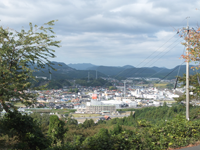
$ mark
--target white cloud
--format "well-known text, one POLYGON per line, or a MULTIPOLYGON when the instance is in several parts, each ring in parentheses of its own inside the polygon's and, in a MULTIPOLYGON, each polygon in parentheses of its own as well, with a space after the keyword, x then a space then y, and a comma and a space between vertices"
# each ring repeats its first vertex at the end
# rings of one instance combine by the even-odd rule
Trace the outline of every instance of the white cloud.
POLYGON ((179 64, 179 57, 182 53, 183 48, 181 44, 169 51, 172 46, 178 44, 177 36, 168 41, 167 44, 160 48, 165 42, 173 36, 176 32, 173 28, 177 29, 186 26, 186 17, 190 15, 190 26, 196 27, 199 20, 200 11, 195 9, 200 7, 200 2, 196 0, 192 2, 184 0, 179 0, 175 1, 171 0, 166 1, 154 0, 100 0, 65 0, 51 0, 47 1, 43 0, 18 0, 0 1, 0 13, 1 25, 19 30, 23 26, 26 30, 29 22, 40 25, 51 20, 59 19, 54 28, 59 40, 62 40, 62 47, 56 51, 57 61, 62 61, 66 63, 81 63, 88 62, 96 64, 121 66, 126 64, 135 65, 144 60, 156 50, 155 54, 162 52, 167 54, 154 66, 160 66, 173 67, 179 64), (168 60, 171 60, 169 64, 168 60))

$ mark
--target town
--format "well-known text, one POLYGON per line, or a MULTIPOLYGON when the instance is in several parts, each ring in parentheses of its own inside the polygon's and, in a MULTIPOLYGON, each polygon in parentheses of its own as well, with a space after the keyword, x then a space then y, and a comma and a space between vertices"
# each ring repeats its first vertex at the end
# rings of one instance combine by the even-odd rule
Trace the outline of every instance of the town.
MULTIPOLYGON (((124 80, 120 81, 115 79, 109 78, 103 78, 104 80, 108 80, 114 85, 118 84, 118 86, 102 87, 87 87, 78 85, 70 86, 65 86, 61 89, 41 90, 32 90, 26 91, 32 93, 37 94, 37 102, 32 104, 31 106, 20 106, 18 110, 21 112, 30 114, 34 109, 40 110, 45 109, 54 110, 65 109, 73 109, 75 114, 80 114, 80 115, 73 118, 78 119, 86 119, 90 117, 83 117, 86 116, 81 114, 99 114, 98 120, 102 116, 110 116, 108 118, 123 117, 131 114, 129 113, 122 114, 116 110, 131 108, 154 107, 162 106, 165 101, 170 108, 171 104, 175 102, 174 98, 178 98, 181 94, 185 93, 184 88, 178 88, 174 89, 154 87, 152 83, 160 80, 157 78, 149 78, 145 80, 152 81, 149 85, 145 85, 140 82, 135 85, 133 81, 136 78, 131 78, 124 80)), ((173 84, 175 80, 164 80, 160 83, 169 83, 173 84)), ((63 115, 57 115, 60 117, 66 117, 63 115)), ((1 114, 5 114, 5 111, 2 111, 1 114)), ((18 99, 14 99, 11 101, 15 101, 18 99)), ((55 114, 49 112, 51 114, 55 114)))

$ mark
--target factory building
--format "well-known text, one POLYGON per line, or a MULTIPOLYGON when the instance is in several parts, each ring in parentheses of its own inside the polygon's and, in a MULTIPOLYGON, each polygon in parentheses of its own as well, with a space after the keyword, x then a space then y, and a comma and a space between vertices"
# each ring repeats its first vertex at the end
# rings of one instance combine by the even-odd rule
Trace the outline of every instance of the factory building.
POLYGON ((77 108, 76 114, 77 113, 96 113, 100 114, 99 113, 103 114, 108 113, 108 114, 113 113, 117 112, 116 111, 116 106, 114 105, 90 105, 92 106, 87 106, 84 108, 77 108))

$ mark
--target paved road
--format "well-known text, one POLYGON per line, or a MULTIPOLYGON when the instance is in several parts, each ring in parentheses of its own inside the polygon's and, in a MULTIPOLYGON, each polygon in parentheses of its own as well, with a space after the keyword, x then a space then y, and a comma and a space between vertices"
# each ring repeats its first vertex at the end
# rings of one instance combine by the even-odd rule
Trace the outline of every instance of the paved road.
MULTIPOLYGON (((94 117, 76 117, 73 119, 87 119, 85 118, 90 119, 94 119, 103 117, 105 116, 96 116, 94 117)), ((131 115, 110 115, 108 116, 111 118, 123 117, 127 116, 126 117, 131 115)))
POLYGON ((180 149, 182 150, 200 150, 200 145, 197 146, 185 148, 180 149))

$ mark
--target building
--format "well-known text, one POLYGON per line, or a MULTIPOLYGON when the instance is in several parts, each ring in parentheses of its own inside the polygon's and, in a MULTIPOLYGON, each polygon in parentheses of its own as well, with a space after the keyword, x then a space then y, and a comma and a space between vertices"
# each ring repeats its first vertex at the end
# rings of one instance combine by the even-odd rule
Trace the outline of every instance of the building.
POLYGON ((94 105, 92 106, 86 106, 86 110, 84 110, 88 113, 111 113, 116 111, 116 106, 112 105, 114 106, 110 105, 94 105))
POLYGON ((36 78, 42 79, 46 80, 47 78, 48 77, 40 76, 36 76, 36 78))
POLYGON ((86 106, 86 108, 77 108, 77 113, 97 113, 106 114, 106 113, 110 114, 111 113, 116 112, 116 106, 114 105, 89 105, 91 106, 86 106))

